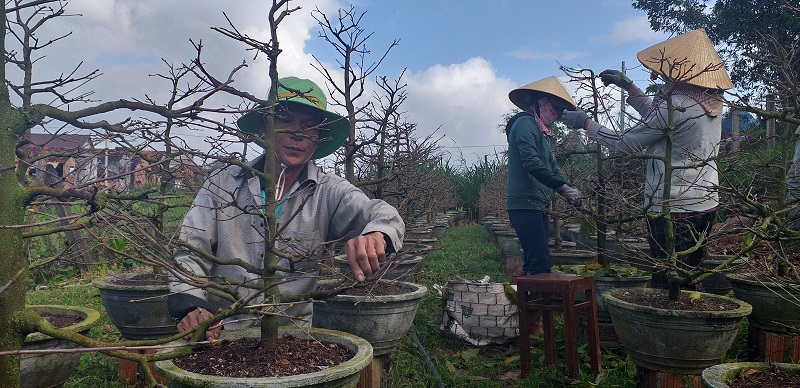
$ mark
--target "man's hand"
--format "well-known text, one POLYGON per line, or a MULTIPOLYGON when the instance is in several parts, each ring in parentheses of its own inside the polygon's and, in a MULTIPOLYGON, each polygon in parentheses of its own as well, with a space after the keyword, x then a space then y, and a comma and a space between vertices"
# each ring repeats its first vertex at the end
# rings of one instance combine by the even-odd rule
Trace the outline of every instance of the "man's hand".
POLYGON ((365 280, 367 276, 377 272, 380 268, 380 263, 386 261, 386 241, 383 233, 379 232, 373 232, 368 234, 356 237, 347 241, 345 252, 352 271, 357 281, 361 282, 365 280))
MULTIPOLYGON (((179 332, 190 330, 196 327, 201 323, 213 316, 213 314, 203 308, 198 307, 198 308, 191 311, 178 323, 177 328, 179 332)), ((205 334, 205 340, 214 340, 219 338, 222 329, 220 324, 216 323, 207 330, 205 334)), ((184 339, 190 340, 193 334, 193 332, 184 336, 184 339)))

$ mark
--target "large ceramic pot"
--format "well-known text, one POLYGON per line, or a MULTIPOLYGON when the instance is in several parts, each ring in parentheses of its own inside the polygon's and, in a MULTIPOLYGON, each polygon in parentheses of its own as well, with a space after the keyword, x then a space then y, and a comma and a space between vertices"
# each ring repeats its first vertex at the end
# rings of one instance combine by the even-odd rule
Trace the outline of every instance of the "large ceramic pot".
MULTIPOLYGON (((710 276, 701 282, 705 292, 721 295, 727 295, 732 289, 731 283, 725 276, 732 271, 731 267, 742 264, 743 261, 737 259, 730 264, 727 268, 710 276)), ((701 267, 707 270, 711 270, 719 266, 732 257, 725 255, 707 255, 700 264, 701 267)))
POLYGON ((443 237, 447 230, 449 226, 447 222, 443 220, 438 220, 440 221, 435 222, 431 229, 430 237, 437 238, 437 239, 443 237))
POLYGON ((648 284, 651 279, 651 275, 620 277, 594 276, 595 283, 597 312, 599 321, 610 322, 611 318, 610 314, 603 298, 603 294, 610 291, 618 289, 643 288, 648 286, 648 284))
MULTIPOLYGON (((733 298, 705 293, 701 293, 701 297, 723 300, 737 305, 736 309, 721 311, 695 311, 666 309, 631 303, 619 298, 626 293, 634 293, 649 296, 666 293, 666 290, 645 288, 632 288, 612 290, 604 294, 604 302, 610 313, 615 330, 620 342, 627 350, 636 365, 650 370, 689 375, 699 375, 703 369, 718 363, 733 343, 742 321, 753 310, 749 304, 733 298)), ((691 293, 684 290, 684 297, 689 298, 691 293)))
POLYGON ((568 265, 584 265, 596 263, 598 262, 598 256, 597 252, 592 250, 570 249, 563 249, 559 251, 551 251, 550 255, 553 266, 568 265))
POLYGON ((501 229, 495 231, 495 237, 497 241, 498 246, 503 255, 507 257, 510 256, 519 256, 521 253, 521 246, 516 233, 513 229, 501 229))
POLYGON ((735 297, 749 303, 753 308, 753 312, 748 318, 751 325, 760 329, 772 332, 785 333, 800 333, 800 285, 764 282, 753 280, 738 274, 728 274, 726 278, 730 281, 735 297))
POLYGON ((596 304, 599 333, 599 339, 604 347, 614 348, 619 346, 619 339, 612 322, 611 316, 604 302, 603 294, 612 290, 647 287, 651 279, 651 275, 621 277, 599 276, 594 275, 595 285, 596 304))
POLYGON ((737 362, 733 363, 726 363, 715 365, 705 369, 702 373, 702 379, 705 387, 710 388, 729 388, 731 382, 737 378, 741 372, 748 370, 766 370, 772 368, 776 368, 780 371, 792 374, 800 375, 800 364, 782 363, 752 362, 737 362))
MULTIPOLYGON (((59 387, 74 373, 82 353, 51 353, 49 354, 22 354, 20 363, 21 383, 21 388, 40 388, 59 387)), ((64 329, 86 335, 90 328, 99 323, 100 313, 95 310, 82 307, 58 305, 31 305, 27 307, 42 315, 56 315, 75 316, 81 318, 81 322, 65 327, 64 329)), ((68 341, 51 337, 38 332, 27 335, 23 345, 23 350, 38 350, 71 349, 79 346, 68 341)))
POLYGON ((412 324, 418 308, 427 292, 427 288, 421 285, 407 282, 397 282, 397 284, 407 288, 407 293, 396 295, 362 296, 338 295, 314 303, 314 309, 312 323, 313 327, 323 328, 347 332, 363 338, 371 343, 376 356, 392 353, 407 334, 412 324))
POLYGON ((163 338, 177 333, 176 321, 170 316, 167 306, 167 297, 169 290, 167 283, 155 284, 137 282, 136 277, 144 273, 123 273, 94 279, 93 284, 99 291, 106 311, 110 319, 120 332, 123 338, 131 340, 163 338))
MULTIPOLYGON (((187 371, 176 366, 171 360, 159 361, 154 363, 155 367, 166 379, 170 388, 198 387, 231 388, 254 387, 355 387, 358 382, 360 372, 372 361, 373 355, 371 346, 366 340, 350 334, 331 330, 319 329, 304 329, 291 327, 281 327, 279 335, 288 332, 292 335, 299 338, 313 338, 321 342, 336 343, 345 346, 354 354, 353 358, 338 365, 312 373, 302 374, 292 376, 249 378, 235 378, 204 375, 187 371)), ((257 338, 260 334, 259 327, 233 330, 223 330, 220 339, 257 338)))

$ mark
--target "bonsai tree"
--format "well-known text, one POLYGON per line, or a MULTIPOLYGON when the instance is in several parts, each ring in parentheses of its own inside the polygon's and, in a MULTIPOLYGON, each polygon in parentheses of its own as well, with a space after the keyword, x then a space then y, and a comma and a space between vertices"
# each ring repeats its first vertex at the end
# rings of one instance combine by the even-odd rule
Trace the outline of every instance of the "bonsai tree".
MULTIPOLYGON (((152 201, 159 210, 158 190, 146 190, 139 192, 107 191, 97 186, 75 187, 60 189, 44 186, 28 179, 27 173, 30 162, 26 151, 31 129, 39 125, 92 130, 137 150, 166 149, 166 157, 155 163, 166 164, 178 157, 201 157, 206 160, 245 167, 266 181, 267 199, 275 193, 274 160, 266 157, 267 165, 263 171, 254 171, 244 162, 243 153, 231 153, 225 149, 224 137, 231 135, 246 145, 257 144, 269 152, 274 144, 274 117, 277 95, 273 92, 263 100, 232 86, 234 76, 243 66, 236 67, 223 79, 217 78, 205 68, 201 59, 202 43, 194 43, 198 57, 162 78, 168 80, 175 93, 167 103, 158 103, 151 99, 123 99, 97 103, 89 101, 86 95, 70 96, 72 88, 96 78, 97 70, 81 75, 77 68, 67 77, 49 80, 36 80, 33 76, 38 59, 37 52, 50 46, 35 43, 44 33, 43 27, 52 19, 65 15, 64 4, 54 1, 31 1, 15 0, 3 14, 5 63, 14 65, 1 69, 7 87, 0 92, 0 119, 4 124, 0 130, 0 239, 8 250, 2 261, 7 270, 0 277, 0 331, 4 339, 0 344, 0 380, 11 386, 19 384, 19 356, 22 343, 27 334, 37 331, 118 357, 136 361, 144 366, 149 361, 173 358, 190 353, 189 347, 148 356, 119 349, 133 345, 156 345, 181 338, 185 333, 157 340, 106 343, 53 327, 47 320, 25 307, 26 278, 29 264, 23 251, 25 238, 81 229, 103 240, 104 236, 95 229, 99 225, 119 233, 128 243, 128 251, 106 243, 107 248, 149 265, 163 267, 183 280, 245 302, 219 312, 199 326, 192 337, 196 342, 210 326, 226 317, 245 311, 269 312, 273 304, 257 306, 246 305, 253 299, 238 298, 233 288, 197 277, 192 277, 171 258, 176 247, 193 248, 163 233, 160 218, 149 219, 126 215, 135 203, 152 201), (26 211, 32 203, 71 202, 80 205, 83 212, 76 216, 49 222, 26 225, 26 211), (252 110, 255 103, 265 112, 266 136, 251 135, 240 131, 222 117, 252 110), (216 131, 209 139, 212 143, 212 152, 189 149, 181 139, 170 134, 175 125, 216 131), (246 107, 206 106, 213 96, 233 96, 247 101, 246 107), (133 110, 147 117, 111 122, 109 114, 133 110), (5 73, 10 68, 23 69, 23 76, 16 79, 5 73), (68 108, 42 103, 53 98, 67 104, 68 108), (15 50, 6 45, 12 36, 19 46, 15 50), (142 141, 133 141, 137 134, 142 141)), ((288 0, 274 1, 269 13, 270 43, 263 43, 241 33, 234 26, 214 29, 267 56, 272 90, 278 90, 277 60, 280 50, 277 37, 277 27, 281 21, 300 8, 287 8, 288 0)), ((264 208, 255 210, 262 216, 270 232, 264 242, 266 255, 263 268, 246 268, 261 275, 257 294, 271 296, 284 303, 293 299, 279 297, 277 281, 273 275, 279 268, 276 260, 287 253, 274 245, 282 230, 275 228, 275 201, 267 201, 264 208)), ((262 322, 262 337, 265 342, 278 338, 273 314, 263 314, 267 317, 262 322)), ((300 253, 293 263, 311 260, 311 253, 300 253)), ((148 368, 144 367, 150 385, 156 383, 148 368)), ((307 300, 315 295, 302 295, 293 300, 307 300)), ((209 258, 221 262, 229 258, 209 258)), ((51 39, 55 43, 65 36, 51 39)))
MULTIPOLYGON (((696 284, 710 275, 694 263, 706 245, 710 230, 710 220, 701 226, 700 216, 711 217, 718 201, 716 187, 716 160, 719 137, 713 135, 714 126, 704 127, 694 121, 701 117, 700 112, 716 118, 721 112, 721 97, 710 97, 701 104, 696 103, 692 106, 681 106, 672 95, 684 85, 720 90, 732 87, 721 61, 709 60, 702 53, 714 51, 704 32, 698 30, 674 38, 641 51, 637 56, 644 66, 657 74, 665 82, 657 86, 658 92, 650 106, 644 106, 644 94, 636 88, 631 88, 632 83, 621 73, 612 74, 617 80, 612 82, 638 94, 629 99, 641 116, 631 127, 623 132, 615 132, 599 124, 581 118, 586 116, 584 112, 564 113, 567 124, 585 127, 592 138, 609 147, 612 153, 623 153, 630 157, 647 160, 647 176, 644 206, 632 207, 636 211, 627 219, 623 218, 615 222, 647 218, 650 225, 652 242, 650 255, 645 256, 643 251, 636 252, 656 267, 653 272, 666 272, 666 285, 671 299, 678 300, 681 288, 696 284), (704 42, 702 48, 682 50, 689 41, 704 42), (689 117, 686 112, 690 109, 698 110, 698 115, 689 117), (689 212, 696 220, 679 216, 683 212, 689 212), (686 143, 692 134, 697 134, 693 144, 686 143), (679 225, 684 229, 680 236, 676 235, 679 225), (677 238, 683 239, 679 246, 677 238)), ((593 74, 583 80, 589 81, 591 89, 596 90, 593 74)), ((624 206, 615 211, 624 212, 625 201, 621 201, 615 205, 624 206)), ((597 222, 608 223, 607 217, 597 222)), ((720 269, 731 263, 722 263, 720 269)), ((691 92, 679 91, 685 95, 691 92)), ((603 199, 609 192, 603 192, 603 199)))
POLYGON ((798 74, 800 63, 795 52, 785 48, 796 46, 800 22, 800 9, 789 1, 779 0, 765 2, 737 1, 716 1, 711 8, 699 1, 681 2, 681 7, 673 7, 678 1, 669 1, 657 7, 644 1, 633 2, 634 7, 646 11, 652 27, 658 31, 680 32, 703 26, 707 27, 710 39, 717 43, 725 43, 720 52, 730 60, 731 77, 737 86, 736 93, 731 93, 732 109, 752 113, 761 118, 762 141, 757 140, 756 133, 748 133, 747 143, 725 155, 720 164, 721 190, 723 205, 731 215, 751 218, 746 226, 733 231, 745 237, 735 255, 749 258, 757 248, 772 251, 774 270, 769 273, 797 283, 797 260, 789 255, 798 237, 798 226, 794 219, 797 212, 797 166, 796 129, 800 121, 799 114, 798 74), (742 15, 748 15, 747 23, 742 23, 742 15))

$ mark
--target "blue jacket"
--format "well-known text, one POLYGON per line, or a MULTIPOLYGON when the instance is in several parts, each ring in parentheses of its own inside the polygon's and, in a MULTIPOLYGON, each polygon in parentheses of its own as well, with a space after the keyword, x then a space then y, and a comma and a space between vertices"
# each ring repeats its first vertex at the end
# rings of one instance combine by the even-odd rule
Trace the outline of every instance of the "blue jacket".
POLYGON ((553 191, 562 185, 570 183, 562 175, 557 166, 555 158, 551 149, 551 138, 546 137, 539 128, 531 114, 523 111, 511 118, 506 129, 507 140, 509 144, 508 157, 508 175, 506 204, 507 210, 544 210, 549 204, 553 191))

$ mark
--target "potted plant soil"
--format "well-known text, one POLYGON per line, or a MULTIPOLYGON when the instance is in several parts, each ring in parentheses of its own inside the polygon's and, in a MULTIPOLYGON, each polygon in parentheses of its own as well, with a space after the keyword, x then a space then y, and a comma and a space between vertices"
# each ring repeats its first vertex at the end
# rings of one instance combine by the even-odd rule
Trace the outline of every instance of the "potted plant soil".
MULTIPOLYGON (((26 354, 21 357, 20 365, 21 379, 21 388, 59 387, 73 374, 80 360, 81 353, 51 353, 49 354, 26 354)), ((98 311, 83 307, 59 305, 29 305, 28 307, 46 319, 54 326, 85 335, 91 327, 95 326, 99 323, 100 315, 98 311)), ((71 349, 79 346, 69 341, 51 337, 40 332, 36 332, 28 335, 25 339, 22 350, 40 350, 71 349)))

